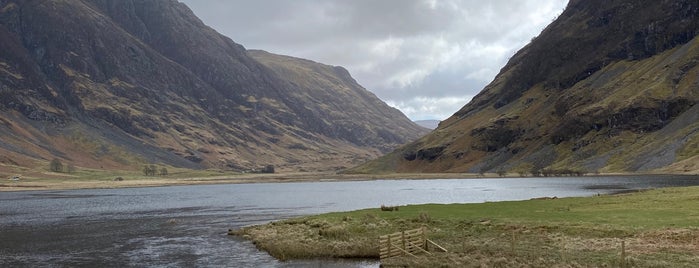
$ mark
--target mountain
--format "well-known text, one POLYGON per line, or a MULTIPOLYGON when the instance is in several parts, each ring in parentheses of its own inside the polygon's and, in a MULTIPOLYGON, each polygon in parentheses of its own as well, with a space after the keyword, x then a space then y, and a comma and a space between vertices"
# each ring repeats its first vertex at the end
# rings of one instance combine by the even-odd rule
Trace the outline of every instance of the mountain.
POLYGON ((428 130, 408 121, 406 116, 396 109, 389 106, 373 94, 365 89, 352 78, 347 70, 338 66, 331 66, 318 63, 309 60, 274 54, 259 50, 248 50, 250 56, 270 69, 279 77, 292 84, 296 90, 287 93, 295 98, 304 100, 306 109, 311 109, 313 114, 320 115, 311 125, 327 135, 340 137, 355 144, 377 148, 382 152, 386 153, 407 142, 406 137, 413 140, 427 133, 428 130))
POLYGON ((110 169, 129 169, 152 163, 191 168, 213 168, 243 170, 273 165, 282 170, 326 170, 354 165, 375 157, 424 134, 425 130, 360 86, 345 69, 261 52, 250 51, 205 25, 185 5, 174 0, 58 0, 36 1, 0 0, 0 148, 0 165, 9 171, 13 166, 28 167, 42 166, 55 157, 74 166, 110 169))
POLYGON ((439 120, 418 120, 413 122, 423 127, 430 129, 436 129, 438 126, 440 122, 439 120))
POLYGON ((402 172, 498 172, 537 173, 542 170, 556 171, 699 173, 699 80, 699 3, 695 0, 660 1, 646 0, 571 0, 562 14, 537 37, 513 56, 494 79, 474 99, 445 121, 432 133, 354 171, 361 172, 397 171, 402 172))

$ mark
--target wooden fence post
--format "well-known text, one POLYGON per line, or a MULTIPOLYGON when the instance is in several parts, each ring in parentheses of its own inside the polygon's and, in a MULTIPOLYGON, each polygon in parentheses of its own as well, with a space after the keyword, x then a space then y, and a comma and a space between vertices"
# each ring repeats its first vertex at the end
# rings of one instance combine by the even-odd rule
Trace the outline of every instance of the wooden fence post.
POLYGON ((426 227, 423 226, 422 229, 422 238, 423 247, 425 250, 429 250, 426 235, 426 231, 427 233, 426 227))
POLYGON ((511 249, 512 254, 515 255, 515 247, 516 241, 515 230, 512 231, 511 249))
POLYGON ((402 248, 403 250, 407 250, 406 246, 406 242, 405 231, 402 231, 401 235, 402 237, 401 236, 402 244, 402 248))
POLYGON ((621 268, 625 268, 626 266, 626 261, 625 244, 625 240, 622 240, 621 243, 621 255, 620 266, 621 268))
POLYGON ((387 242, 388 246, 388 255, 390 258, 391 254, 391 250, 392 244, 391 237, 389 234, 387 242))

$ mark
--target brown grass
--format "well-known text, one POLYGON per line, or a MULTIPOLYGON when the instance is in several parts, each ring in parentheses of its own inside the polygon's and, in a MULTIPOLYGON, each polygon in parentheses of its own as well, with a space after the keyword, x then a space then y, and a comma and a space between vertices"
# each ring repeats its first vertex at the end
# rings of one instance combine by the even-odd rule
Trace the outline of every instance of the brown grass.
POLYGON ((619 267, 621 260, 621 243, 625 243, 626 267, 694 267, 699 261, 699 227, 693 207, 699 193, 698 187, 655 190, 614 196, 601 196, 585 198, 566 198, 474 204, 403 206, 399 211, 385 212, 379 208, 348 212, 326 214, 286 220, 264 225, 246 227, 236 233, 254 241, 257 247, 280 259, 337 257, 342 258, 378 258, 378 236, 423 227, 428 229, 428 238, 447 249, 448 253, 433 252, 428 256, 393 258, 381 261, 384 267, 619 267))

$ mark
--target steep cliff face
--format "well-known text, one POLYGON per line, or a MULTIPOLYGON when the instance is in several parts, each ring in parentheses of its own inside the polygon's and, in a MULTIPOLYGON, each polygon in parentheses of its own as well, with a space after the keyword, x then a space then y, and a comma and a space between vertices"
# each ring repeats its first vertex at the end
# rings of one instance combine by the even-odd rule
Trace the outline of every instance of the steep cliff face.
POLYGON ((699 61, 699 4, 695 1, 571 1, 564 12, 536 38, 514 55, 492 82, 466 106, 445 121, 431 134, 357 170, 362 171, 390 170, 407 171, 487 172, 500 171, 527 173, 544 169, 613 172, 697 172, 699 167, 699 69, 696 65, 699 61))
POLYGON ((335 80, 353 84, 355 95, 334 94, 340 87, 308 88, 283 76, 251 57, 245 48, 203 24, 185 5, 173 0, 136 1, 80 0, 19 1, 0 0, 0 123, 0 146, 5 164, 31 166, 56 157, 79 166, 111 168, 130 168, 146 163, 159 163, 191 168, 249 169, 271 164, 282 170, 299 170, 330 169, 360 163, 419 136, 424 130, 411 123, 405 116, 387 106, 354 82, 346 71, 335 71, 335 80), (321 104, 353 102, 339 111, 321 104), (338 117, 344 120, 342 127, 333 128, 338 117), (393 129, 380 124, 388 121, 394 122, 393 129), (349 113, 355 116, 333 116, 338 113, 349 113), (341 99, 361 95, 360 99, 341 99), (370 118, 381 118, 376 121, 364 121, 370 118), (364 109, 378 105, 383 108, 364 109))

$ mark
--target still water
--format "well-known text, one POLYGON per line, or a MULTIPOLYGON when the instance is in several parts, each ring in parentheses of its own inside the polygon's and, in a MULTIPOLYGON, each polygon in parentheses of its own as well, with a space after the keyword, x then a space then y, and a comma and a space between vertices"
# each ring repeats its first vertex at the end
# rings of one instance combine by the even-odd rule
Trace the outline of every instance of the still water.
POLYGON ((237 184, 82 190, 13 192, 0 192, 0 267, 30 266, 35 267, 133 267, 377 267, 376 261, 338 260, 320 260, 281 262, 258 250, 248 241, 225 235, 228 229, 308 214, 378 207, 383 204, 392 205, 435 203, 472 203, 490 201, 521 200, 546 196, 552 197, 586 196, 649 188, 699 185, 699 176, 629 176, 621 177, 483 179, 399 180, 257 184, 237 184))

